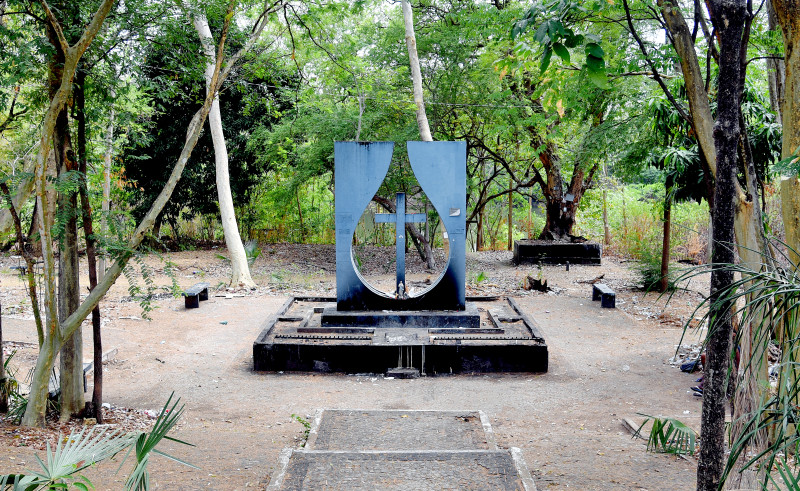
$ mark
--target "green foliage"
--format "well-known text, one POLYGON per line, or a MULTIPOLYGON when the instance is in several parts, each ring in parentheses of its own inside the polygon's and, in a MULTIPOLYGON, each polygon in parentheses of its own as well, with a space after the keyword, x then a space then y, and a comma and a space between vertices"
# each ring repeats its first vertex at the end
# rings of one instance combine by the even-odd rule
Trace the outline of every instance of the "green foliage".
MULTIPOLYGON (((143 84, 156 112, 142 123, 143 131, 133 134, 122 156, 126 179, 136 184, 130 190, 130 201, 134 218, 142 217, 163 187, 182 149, 185 138, 185 129, 205 95, 205 84, 203 76, 204 59, 200 56, 200 41, 190 22, 183 21, 165 26, 158 34, 157 42, 148 46, 145 55, 150 62, 143 68, 143 84)), ((262 182, 271 163, 259 157, 260 150, 247 145, 254 128, 272 125, 278 115, 292 104, 277 87, 291 84, 291 74, 249 65, 240 68, 240 83, 234 83, 218 93, 229 158, 230 184, 234 202, 245 203, 251 190, 262 182)), ((201 136, 183 175, 162 215, 162 219, 174 226, 180 216, 218 215, 214 155, 210 132, 205 131, 201 136)), ((209 17, 213 31, 221 27, 221 19, 209 17)), ((232 33, 232 43, 241 33, 232 33)))
POLYGON ((136 465, 127 480, 125 486, 125 490, 145 490, 150 489, 149 473, 147 465, 152 454, 157 454, 184 465, 197 469, 197 467, 182 460, 157 449, 157 445, 164 439, 185 445, 193 446, 194 445, 167 435, 177 423, 185 409, 185 405, 177 406, 181 402, 179 397, 170 407, 174 394, 173 392, 168 399, 161 411, 152 430, 148 433, 142 432, 135 436, 134 445, 130 445, 130 449, 135 449, 134 455, 136 459, 136 465))
POLYGON ((777 461, 773 470, 768 475, 769 482, 777 488, 775 489, 790 491, 800 489, 800 467, 796 458, 792 459, 790 464, 789 459, 785 458, 777 461))
MULTIPOLYGON (((660 263, 663 223, 663 185, 659 183, 648 185, 608 186, 606 204, 608 211, 609 226, 613 241, 609 248, 614 253, 637 259, 644 255, 648 257, 653 264, 660 263)), ((707 202, 700 203, 693 201, 673 203, 672 210, 672 219, 673 223, 670 245, 671 257, 673 261, 677 260, 695 263, 703 262, 705 256, 709 215, 707 202)), ((582 200, 577 218, 576 228, 577 234, 599 241, 603 240, 602 203, 602 190, 593 189, 588 191, 582 200)), ((660 275, 660 266, 653 273, 660 275)))
MULTIPOLYGON (((763 471, 764 486, 771 482, 781 489, 796 489, 797 475, 797 453, 800 448, 800 434, 796 423, 800 420, 798 412, 800 397, 800 365, 797 358, 800 347, 800 270, 794 267, 782 267, 788 263, 788 257, 779 254, 777 258, 763 258, 762 263, 754 268, 747 263, 700 266, 684 272, 680 280, 689 280, 695 276, 709 274, 711 267, 728 270, 733 273, 736 280, 722 288, 716 300, 706 299, 698 305, 692 318, 700 318, 701 324, 714 325, 713 313, 732 306, 741 325, 750 325, 749 341, 752 357, 740 363, 739 370, 747 376, 738 383, 746 385, 752 382, 749 378, 767 368, 763 367, 770 344, 775 342, 783 357, 771 370, 776 379, 763 399, 755 401, 755 408, 732 423, 742 428, 728 444, 730 449, 721 482, 726 481, 742 461, 744 469, 757 468, 763 471), (755 449, 753 440, 766 432, 770 435, 768 445, 755 449)), ((735 357, 736 348, 745 342, 739 338, 746 329, 739 329, 732 343, 731 360, 735 357)))
POLYGON ((291 418, 296 421, 300 423, 304 428, 303 437, 303 442, 301 446, 304 447, 309 437, 311 428, 311 423, 306 419, 296 414, 291 414, 291 418))
MULTIPOLYGON (((573 61, 569 50, 579 47, 583 47, 584 62, 581 69, 593 84, 602 89, 610 89, 606 72, 605 53, 600 44, 601 40, 600 36, 590 33, 582 34, 576 33, 573 27, 588 16, 602 10, 602 1, 580 2, 565 0, 551 0, 546 2, 536 3, 514 25, 511 31, 511 39, 517 39, 530 28, 536 27, 532 39, 543 47, 539 68, 540 72, 546 72, 554 52, 567 66, 573 61)), ((515 48, 516 54, 523 59, 532 55, 532 49, 521 41, 515 48)))
MULTIPOLYGON (((66 438, 59 437, 55 449, 48 442, 45 461, 35 455, 39 468, 35 471, 27 471, 23 474, 0 475, 0 489, 32 491, 42 489, 65 489, 72 487, 86 491, 94 486, 81 472, 97 463, 111 459, 127 449, 129 455, 134 448, 137 462, 126 483, 125 490, 146 490, 150 488, 147 466, 151 454, 161 455, 188 466, 198 468, 159 450, 155 447, 165 439, 188 445, 189 444, 166 435, 174 427, 184 410, 184 406, 178 407, 179 399, 171 406, 172 394, 158 416, 152 431, 123 434, 105 427, 99 428, 94 427, 75 430, 66 438)), ((127 459, 127 454, 120 464, 120 469, 127 459)))
POLYGON ((244 243, 244 247, 247 259, 248 266, 252 266, 257 259, 261 254, 261 250, 258 246, 258 242, 254 240, 249 240, 244 243))
MULTIPOLYGON (((660 241, 650 242, 644 241, 637 244, 632 252, 637 261, 633 266, 638 282, 640 288, 645 291, 656 291, 660 289, 660 283, 662 278, 661 269, 661 252, 660 241)), ((668 289, 672 291, 675 287, 673 281, 668 281, 668 289)))
POLYGON ((634 434, 634 438, 640 436, 640 432, 648 422, 652 420, 652 426, 648 438, 647 450, 653 452, 667 453, 678 455, 694 455, 697 450, 697 433, 692 429, 680 421, 674 418, 649 416, 649 415, 638 413, 646 418, 634 434))
POLYGON ((7 415, 15 424, 19 424, 27 406, 27 400, 19 391, 19 382, 16 377, 18 369, 10 363, 16 354, 16 349, 10 355, 5 358, 4 363, 4 367, 5 379, 0 380, 0 394, 8 400, 9 408, 7 415))

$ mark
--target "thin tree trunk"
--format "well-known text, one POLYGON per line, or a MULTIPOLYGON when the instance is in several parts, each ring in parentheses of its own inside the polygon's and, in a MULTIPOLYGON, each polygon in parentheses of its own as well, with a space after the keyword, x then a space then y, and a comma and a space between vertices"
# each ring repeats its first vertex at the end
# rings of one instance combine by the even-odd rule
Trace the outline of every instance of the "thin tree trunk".
POLYGON ((528 205, 528 214, 527 233, 527 237, 528 239, 532 239, 532 229, 531 231, 532 225, 532 210, 533 206, 531 197, 527 197, 528 205))
MULTIPOLYGON (((784 101, 784 88, 786 76, 784 60, 780 59, 769 58, 766 60, 768 76, 768 84, 771 108, 776 114, 778 123, 782 123, 782 108, 784 101)), ((773 33, 780 28, 776 12, 772 0, 767 0, 766 4, 768 19, 768 30, 773 33)), ((773 56, 779 56, 778 52, 774 51, 770 53, 773 56)))
MULTIPOLYGON (((249 270, 246 253, 242 242, 237 223, 230 184, 228 155, 223 130, 218 94, 213 94, 214 98, 208 118, 214 149, 217 191, 222 224, 232 270, 230 284, 236 286, 255 288, 256 284, 252 279, 249 270)), ((193 13, 193 19, 194 25, 200 38, 206 58, 205 74, 207 91, 210 90, 211 80, 216 64, 213 39, 208 23, 204 14, 200 13, 193 13)))
POLYGON ((303 218, 302 210, 299 193, 299 186, 296 192, 296 201, 300 226, 301 238, 301 242, 305 243, 305 228, 303 218))
MULTIPOLYGON (((110 185, 111 165, 113 153, 113 142, 115 115, 113 104, 112 105, 109 117, 109 122, 106 133, 106 152, 104 157, 102 195, 102 205, 101 232, 102 236, 106 236, 108 232, 108 218, 110 210, 110 185)), ((98 279, 102 279, 106 269, 106 258, 105 254, 101 254, 99 258, 99 264, 98 279)))
POLYGON ((604 245, 608 246, 611 242, 611 239, 609 226, 607 210, 607 190, 603 189, 603 207, 602 214, 604 234, 604 245))
POLYGON ((673 187, 670 183, 666 189, 664 204, 663 225, 663 233, 662 250, 661 267, 660 292, 667 292, 669 285, 669 271, 670 249, 671 216, 672 202, 672 195, 673 187))
POLYGON ((13 220, 19 249, 22 256, 26 264, 26 277, 28 285, 28 292, 32 307, 33 314, 37 330, 38 346, 41 347, 44 341, 44 337, 43 328, 34 275, 35 261, 27 247, 28 242, 22 232, 21 223, 18 214, 10 196, 10 192, 5 182, 0 183, 0 190, 4 193, 10 214, 13 220))
POLYGON ((476 232, 476 251, 484 251, 484 208, 482 207, 479 212, 478 216, 478 220, 476 232))
POLYGON ((422 80, 414 30, 413 15, 409 0, 402 0, 402 7, 405 30, 405 35, 407 47, 409 55, 409 60, 413 86, 414 101, 417 107, 416 112, 416 117, 420 134, 421 141, 433 141, 428 121, 423 97, 422 80))
POLYGON ((626 236, 628 232, 627 221, 626 203, 625 196, 625 189, 623 186, 622 191, 622 223, 623 235, 626 236))
MULTIPOLYGON (((12 204, 17 210, 21 209, 24 204, 30 197, 33 192, 34 186, 34 179, 29 178, 21 181, 12 200, 12 204)), ((13 217, 8 209, 0 209, 0 234, 3 234, 13 229, 14 225, 13 217)), ((28 164, 24 165, 23 172, 28 173, 33 173, 35 169, 35 160, 29 160, 28 164)))
MULTIPOLYGON (((718 119, 714 127, 717 177, 715 192, 713 264, 732 264, 734 260, 734 202, 736 198, 735 175, 738 160, 737 147, 740 135, 739 118, 740 88, 742 35, 746 13, 746 2, 741 0, 713 0, 711 10, 717 20, 716 25, 721 38, 720 47, 720 59, 718 119)), ((703 443, 699 456, 697 474, 697 491, 715 491, 719 488, 724 466, 725 450, 725 404, 731 346, 732 324, 730 302, 723 302, 720 293, 734 281, 731 269, 713 268, 711 278, 711 300, 718 302, 713 314, 707 337, 704 395, 702 408, 701 435, 703 443)))
POLYGON ((507 247, 509 251, 513 250, 513 192, 514 184, 513 179, 509 178, 508 208, 508 243, 507 247))
MULTIPOLYGON (((89 292, 96 287, 98 279, 96 253, 96 239, 94 235, 92 212, 88 194, 86 136, 85 99, 84 83, 85 79, 85 72, 79 71, 76 77, 76 86, 74 90, 74 101, 78 126, 78 150, 79 170, 82 181, 79 188, 81 204, 83 229, 86 245, 89 279, 89 292)), ((92 311, 93 355, 93 391, 89 414, 96 419, 97 424, 103 424, 102 401, 103 382, 102 343, 100 308, 99 303, 92 311)))
POLYGON ((8 413, 8 386, 6 378, 5 365, 5 360, 3 348, 2 323, 2 307, 0 304, 0 413, 8 413))

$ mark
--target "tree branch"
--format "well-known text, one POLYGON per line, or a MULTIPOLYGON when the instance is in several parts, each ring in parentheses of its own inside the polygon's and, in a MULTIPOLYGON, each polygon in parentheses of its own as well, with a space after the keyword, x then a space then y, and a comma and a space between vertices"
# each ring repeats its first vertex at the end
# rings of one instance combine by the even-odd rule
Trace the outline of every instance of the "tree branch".
POLYGON ((651 69, 653 75, 653 79, 657 82, 668 99, 678 113, 687 123, 692 124, 692 120, 681 105, 675 99, 673 95, 661 77, 655 65, 649 55, 645 45, 639 36, 633 24, 627 0, 623 0, 623 3, 630 33, 636 41, 648 65, 651 69))

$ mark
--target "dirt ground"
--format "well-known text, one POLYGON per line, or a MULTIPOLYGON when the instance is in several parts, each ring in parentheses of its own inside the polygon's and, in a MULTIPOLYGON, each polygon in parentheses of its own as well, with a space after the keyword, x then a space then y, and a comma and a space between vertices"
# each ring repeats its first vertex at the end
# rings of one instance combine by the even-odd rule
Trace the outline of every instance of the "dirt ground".
MULTIPOLYGON (((185 310, 182 299, 163 293, 152 304, 151 321, 142 320, 142 307, 128 296, 128 281, 120 279, 102 305, 104 351, 117 350, 105 367, 104 400, 116 408, 131 408, 130 419, 147 422, 146 410, 158 410, 173 390, 187 409, 174 435, 196 446, 166 444, 163 449, 201 468, 197 471, 157 456, 150 461, 153 488, 167 490, 264 488, 276 466, 280 449, 300 443, 304 427, 291 416, 311 417, 317 408, 483 410, 490 418, 500 446, 521 448, 539 489, 670 490, 693 487, 696 465, 692 460, 645 452, 644 441, 633 439, 622 423, 624 418, 642 420, 638 413, 676 417, 699 429, 701 399, 690 394, 695 377, 669 364, 682 330, 708 283, 695 283, 668 303, 636 290, 628 263, 605 257, 602 266, 543 267, 541 274, 555 291, 548 293, 527 292, 519 288, 525 275, 539 275, 536 266, 512 266, 509 252, 468 253, 468 294, 516 294, 522 307, 538 322, 550 349, 549 373, 439 376, 408 380, 390 380, 378 375, 336 375, 252 372, 252 345, 266 320, 291 294, 334 294, 335 255, 333 246, 266 245, 252 270, 259 288, 253 291, 224 289, 229 269, 217 250, 170 253, 162 256, 173 263, 177 282, 184 288, 203 279, 218 288, 199 309, 185 310), (591 301, 591 286, 583 282, 599 276, 617 291, 617 310, 603 309, 591 301)), ((6 352, 19 350, 14 360, 23 375, 36 359, 35 330, 19 276, 9 268, 17 261, 7 257, 0 259, 0 294, 6 352)), ((0 423, 0 474, 32 469, 47 432, 31 435, 5 422, 0 423)), ((129 463, 116 475, 118 464, 106 463, 84 473, 100 489, 121 489, 129 463)), ((171 283, 159 258, 147 257, 156 285, 166 289, 171 283)), ((437 274, 426 270, 409 254, 409 286, 437 274)), ((86 361, 91 359, 91 327, 87 321, 83 329, 86 361)), ((392 277, 378 267, 376 284, 392 277)), ((392 251, 375 251, 374 262, 392 251)), ((683 343, 697 342, 697 332, 683 343)))

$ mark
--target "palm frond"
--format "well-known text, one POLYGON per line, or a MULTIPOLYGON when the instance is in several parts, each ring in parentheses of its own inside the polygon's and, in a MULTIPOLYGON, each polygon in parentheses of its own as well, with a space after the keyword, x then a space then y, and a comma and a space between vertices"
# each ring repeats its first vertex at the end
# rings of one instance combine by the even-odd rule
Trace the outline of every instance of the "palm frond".
POLYGON ((137 464, 126 482, 125 490, 144 490, 149 488, 149 474, 147 467, 151 453, 156 453, 193 468, 198 468, 177 458, 154 449, 162 440, 169 439, 187 445, 193 445, 167 436, 178 421, 185 409, 185 405, 178 406, 180 398, 170 405, 174 396, 173 392, 159 414, 152 430, 148 433, 141 433, 136 437, 135 452, 137 464))
POLYGON ((652 420, 652 427, 648 437, 647 450, 652 452, 665 453, 680 455, 693 455, 697 449, 697 434, 694 430, 675 418, 663 417, 657 417, 639 413, 646 418, 634 434, 634 438, 641 436, 641 431, 648 422, 652 420))

